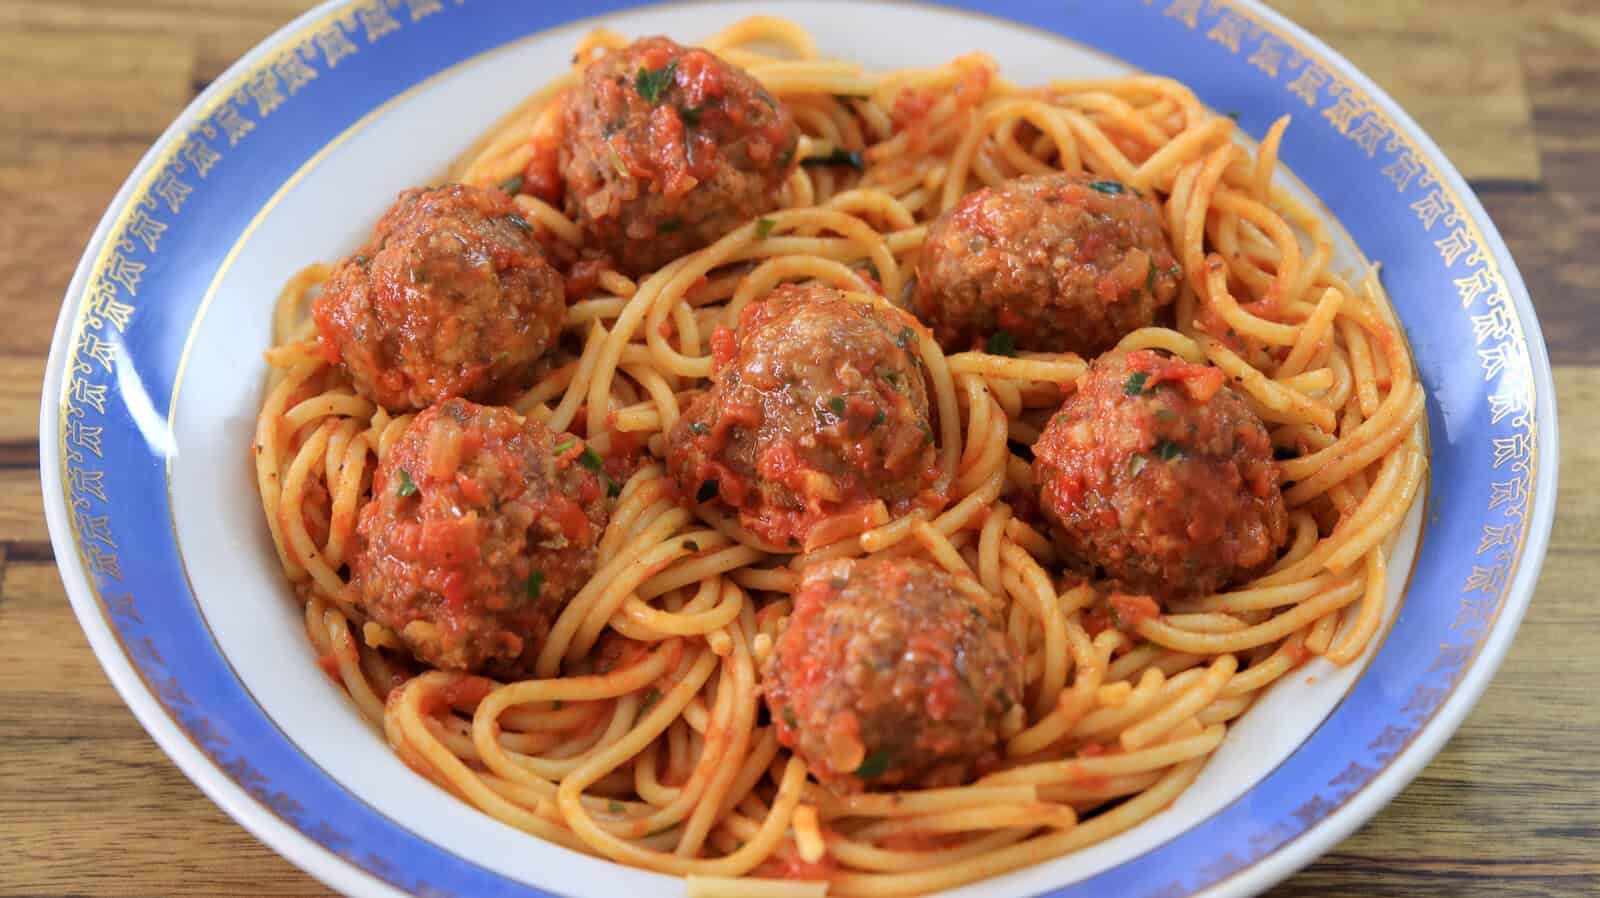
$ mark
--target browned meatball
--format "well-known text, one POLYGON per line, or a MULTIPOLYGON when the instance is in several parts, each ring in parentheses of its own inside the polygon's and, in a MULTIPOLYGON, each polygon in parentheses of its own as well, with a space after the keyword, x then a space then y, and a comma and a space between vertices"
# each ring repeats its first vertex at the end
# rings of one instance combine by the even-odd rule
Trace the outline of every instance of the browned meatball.
POLYGON ((653 271, 673 259, 706 246, 752 218, 777 206, 779 189, 793 169, 799 134, 788 110, 744 71, 703 49, 683 47, 664 37, 651 37, 610 52, 585 68, 581 83, 565 95, 562 116, 564 139, 558 162, 565 182, 567 211, 582 225, 588 241, 609 254, 625 273, 637 275, 653 271))
POLYGON ((557 433, 508 409, 453 399, 421 411, 389 449, 373 474, 373 498, 360 510, 351 567, 360 605, 372 619, 394 631, 417 658, 440 668, 511 678, 528 674, 555 617, 591 575, 608 512, 598 475, 599 459, 575 437, 557 433))
POLYGON ((1008 645, 994 600, 970 580, 958 580, 932 564, 903 557, 824 561, 805 568, 792 612, 764 666, 764 693, 781 743, 793 749, 806 763, 811 774, 836 792, 847 793, 869 788, 941 787, 964 784, 999 758, 1001 718, 1022 698, 1022 667, 1008 645))
POLYGON ((931 224, 919 259, 913 307, 948 352, 976 349, 1002 330, 1019 349, 1091 356, 1112 348, 1126 333, 1151 324, 1157 312, 1177 297, 1180 270, 1162 229, 1156 202, 1117 182, 1063 174, 1022 177, 973 192, 931 224))
POLYGON ((390 410, 416 409, 453 396, 482 397, 499 383, 522 373, 554 343, 566 316, 562 277, 543 259, 527 224, 503 191, 453 184, 441 187, 406 191, 378 222, 367 244, 337 265, 313 307, 321 345, 330 358, 340 362, 359 392, 390 410))
POLYGON ((1220 369, 1194 364, 1151 349, 1104 356, 1094 363, 1033 447, 1041 507, 1055 526, 1063 547, 1130 591, 1165 599, 1206 594, 1244 580, 1270 567, 1287 538, 1287 517, 1271 443, 1262 422, 1227 385, 1220 369))
POLYGON ((882 500, 894 511, 902 511, 918 500, 932 501, 925 493, 937 473, 926 386, 914 319, 891 306, 856 301, 826 285, 782 286, 742 310, 737 333, 721 327, 712 335, 714 385, 691 403, 668 435, 667 464, 683 495, 735 509, 746 528, 776 548, 802 546, 815 522, 882 500))

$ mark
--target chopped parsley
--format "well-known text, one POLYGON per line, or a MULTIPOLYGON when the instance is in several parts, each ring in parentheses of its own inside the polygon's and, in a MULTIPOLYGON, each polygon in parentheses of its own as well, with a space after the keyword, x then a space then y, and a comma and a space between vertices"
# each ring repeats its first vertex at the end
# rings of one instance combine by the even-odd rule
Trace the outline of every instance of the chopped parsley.
POLYGON ((363 254, 361 255, 356 255, 353 260, 356 265, 366 267, 369 263, 369 257, 363 254))
POLYGON ((882 281, 880 270, 872 260, 865 260, 858 268, 866 272, 875 281, 882 281))
POLYGON ((499 184, 500 188, 509 194, 515 195, 521 191, 525 180, 523 175, 518 174, 510 177, 503 181, 499 184))
POLYGON ((907 326, 901 329, 897 335, 895 342, 897 347, 901 349, 906 349, 910 344, 915 336, 915 333, 911 327, 907 326))
POLYGON ((696 107, 684 106, 679 106, 677 110, 680 120, 687 126, 694 126, 698 125, 702 113, 705 107, 704 105, 696 107))
POLYGON ((810 157, 802 160, 800 164, 806 167, 813 167, 845 165, 859 172, 865 170, 865 161, 861 152, 842 148, 835 148, 828 156, 810 157))
POLYGON ((1171 461, 1183 458, 1185 454, 1183 448, 1178 444, 1169 440, 1164 439, 1157 442, 1155 449, 1156 455, 1163 461, 1171 461))
POLYGON ((688 430, 695 435, 704 435, 709 432, 710 428, 708 424, 701 422, 693 422, 688 425, 688 430))
POLYGON ((886 423, 887 417, 886 412, 880 408, 877 411, 870 423, 871 427, 875 428, 886 423))
POLYGON ((934 441, 934 436, 927 422, 919 419, 917 424, 924 436, 925 440, 925 444, 932 444, 934 441))
POLYGON ((798 728, 798 722, 795 713, 791 707, 786 706, 783 710, 782 715, 784 721, 790 728, 798 728))
POLYGON ((1224 115, 1236 122, 1240 119, 1240 112, 1231 110, 1224 113, 1224 115))
POLYGON ((892 370, 885 369, 879 371, 879 376, 892 385, 898 386, 900 379, 900 373, 892 370))
POLYGON ((842 590, 848 586, 848 579, 841 577, 832 577, 829 582, 832 588, 842 590))
POLYGON ((777 224, 774 219, 762 217, 756 223, 755 235, 757 239, 766 239, 771 233, 777 224))
POLYGON ((888 753, 883 751, 875 751, 868 755, 854 772, 855 776, 862 779, 872 779, 882 775, 891 768, 891 759, 888 753))
POLYGON ((525 232, 531 233, 533 229, 532 225, 524 218, 515 214, 505 216, 511 223, 525 232))
POLYGON ((622 483, 608 477, 606 479, 607 486, 606 491, 608 497, 613 498, 619 497, 623 487, 622 483))
POLYGON ((1129 376, 1124 384, 1123 389, 1124 394, 1130 396, 1139 395, 1144 389, 1149 377, 1148 372, 1135 372, 1129 376))
POLYGON ((696 501, 700 503, 708 502, 718 497, 719 491, 719 484, 717 480, 706 480, 701 483, 696 494, 696 501))
POLYGON ((991 355, 1014 357, 1017 351, 1014 337, 1005 331, 1001 330, 990 335, 985 342, 985 352, 991 355))
POLYGON ((682 220, 675 218, 670 218, 657 223, 656 230, 658 234, 672 233, 682 228, 682 220))
POLYGON ((542 571, 535 570, 531 572, 524 585, 524 589, 528 598, 533 599, 538 598, 542 590, 545 578, 542 571))
POLYGON ((677 64, 675 60, 668 63, 660 69, 648 70, 641 67, 638 71, 635 78, 635 86, 637 91, 643 99, 652 104, 658 103, 662 93, 673 81, 677 64))
POLYGON ((836 396, 829 399, 827 403, 828 408, 836 415, 843 416, 846 409, 846 400, 841 396, 836 396))
POLYGON ((408 471, 402 468, 398 471, 400 482, 396 490, 396 495, 404 497, 409 497, 417 494, 419 490, 408 471))
POLYGON ((1099 192, 1110 195, 1120 195, 1126 190, 1125 186, 1120 182, 1113 180, 1096 180, 1088 183, 1086 186, 1099 192))
POLYGON ((578 459, 579 463, 592 472, 600 472, 603 468, 603 462, 600 456, 590 447, 586 446, 578 459))
POLYGON ((1147 292, 1153 293, 1155 282, 1155 267, 1153 263, 1147 266, 1146 288, 1147 292))
POLYGON ((640 712, 643 713, 649 710, 661 697, 661 693, 658 688, 652 687, 642 696, 640 707, 640 712))
POLYGON ((693 552, 698 552, 701 548, 697 541, 691 539, 687 539, 682 542, 682 546, 686 551, 693 552))
POLYGON ((559 455, 563 454, 578 444, 576 438, 570 437, 556 444, 553 451, 555 455, 559 455))
POLYGON ((607 809, 610 813, 618 815, 625 813, 626 809, 622 802, 613 799, 608 801, 607 809))

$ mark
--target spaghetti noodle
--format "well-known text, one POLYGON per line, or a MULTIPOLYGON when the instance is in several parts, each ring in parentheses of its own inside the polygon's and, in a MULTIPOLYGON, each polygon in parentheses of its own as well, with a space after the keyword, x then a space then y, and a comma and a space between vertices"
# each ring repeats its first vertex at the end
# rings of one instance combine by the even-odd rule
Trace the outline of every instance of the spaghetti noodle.
MULTIPOLYGON (((535 678, 511 683, 415 666, 354 599, 346 568, 358 510, 370 498, 373 470, 410 421, 362 398, 317 349, 306 307, 330 269, 316 264, 293 276, 278 298, 254 451, 262 504, 286 574, 304 601, 305 627, 323 665, 411 767, 498 820, 571 849, 682 877, 694 896, 912 895, 938 891, 1059 856, 1136 826, 1169 805, 1196 777, 1234 719, 1311 655, 1344 665, 1360 657, 1382 625, 1389 543, 1423 482, 1422 388, 1374 267, 1352 282, 1329 270, 1333 240, 1317 214, 1271 180, 1288 118, 1276 122, 1252 159, 1228 118, 1210 113, 1182 83, 1142 76, 1015 86, 981 53, 931 68, 878 73, 821 55, 803 29, 779 19, 740 21, 703 43, 781 98, 800 128, 799 167, 782 187, 780 208, 636 281, 610 270, 566 312, 567 345, 513 408, 610 456, 643 445, 651 456, 620 485, 590 581, 565 606, 539 653, 535 678), (1106 596, 1061 572, 1052 540, 1018 511, 1037 490, 1016 444, 1031 444, 1087 367, 1076 354, 944 352, 926 335, 914 347, 927 371, 944 508, 892 515, 883 508, 820 524, 796 555, 764 543, 727 516, 679 506, 662 463, 665 436, 713 370, 705 336, 780 283, 815 279, 868 302, 900 301, 931 220, 974 188, 1058 170, 1091 172, 1155 196, 1182 271, 1174 327, 1136 329, 1117 348, 1158 350, 1221 369, 1264 423, 1279 454, 1291 541, 1271 570, 1239 589, 1173 603, 1118 630, 1093 620, 1106 596), (824 558, 919 555, 998 598, 1027 686, 999 769, 963 786, 841 796, 820 787, 762 719, 760 675, 804 566, 824 558), (613 670, 591 663, 602 634, 633 647, 613 670)), ((626 41, 602 29, 582 40, 573 70, 528 99, 471 150, 449 180, 492 187, 526 170, 558 93, 576 83, 580 65, 626 41)), ((580 227, 547 201, 523 192, 514 198, 523 216, 552 240, 575 246, 580 227)))

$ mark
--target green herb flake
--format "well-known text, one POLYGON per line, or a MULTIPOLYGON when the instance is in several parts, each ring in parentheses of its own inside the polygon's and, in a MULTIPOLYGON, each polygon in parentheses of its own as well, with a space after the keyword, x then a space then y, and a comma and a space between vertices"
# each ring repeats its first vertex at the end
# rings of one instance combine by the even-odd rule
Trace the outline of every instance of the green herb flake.
POLYGON ((577 445, 577 438, 570 437, 557 443, 552 452, 557 455, 562 455, 577 445))
POLYGON ((498 186, 508 194, 515 195, 521 192, 525 182, 524 175, 518 174, 510 177, 500 183, 498 186))
POLYGON ((1090 182, 1086 185, 1089 188, 1108 195, 1121 195, 1126 189, 1122 183, 1112 180, 1098 180, 1090 182))
POLYGON ((872 260, 867 260, 857 267, 867 273, 873 280, 881 283, 882 279, 880 270, 872 260))
POLYGON ((841 577, 834 577, 829 580, 830 588, 842 590, 848 586, 848 579, 841 577))
POLYGON ((661 692, 657 687, 652 687, 645 692, 641 700, 640 707, 640 714, 647 711, 661 698, 661 692))
POLYGON ((687 126, 692 127, 698 125, 705 106, 692 107, 680 105, 677 109, 680 120, 687 126))
POLYGON ((873 779, 882 775, 891 768, 891 759, 888 753, 883 751, 875 751, 868 755, 854 772, 855 776, 861 779, 873 779))
POLYGON ((355 264, 362 267, 366 267, 369 263, 369 257, 363 254, 361 255, 356 255, 353 260, 355 264))
POLYGON ((400 483, 396 490, 396 495, 403 497, 409 497, 417 494, 419 490, 408 471, 402 468, 398 470, 400 483))
POLYGON ((682 226, 682 220, 675 218, 670 218, 657 223, 656 230, 658 234, 662 234, 671 233, 680 230, 682 226))
POLYGON ((600 473, 603 468, 603 461, 599 455, 590 447, 586 446, 580 455, 578 460, 581 465, 593 472, 600 473))
POLYGON ((608 801, 607 809, 611 814, 618 815, 624 814, 626 810, 625 805, 621 802, 613 799, 608 801))
POLYGON ((1240 112, 1231 110, 1224 113, 1225 116, 1236 122, 1240 119, 1240 112))
POLYGON ((609 477, 605 477, 606 483, 606 493, 609 498, 617 498, 622 491, 623 485, 620 481, 615 480, 609 477))
POLYGON ((798 723, 796 715, 792 708, 786 706, 783 710, 782 715, 784 722, 791 728, 798 728, 798 723))
POLYGON ((1017 353, 1015 340, 1008 332, 1001 330, 990 335, 985 342, 985 352, 991 355, 1015 357, 1017 353))
POLYGON ((901 349, 906 349, 915 337, 915 333, 911 327, 907 326, 901 329, 897 335, 895 342, 897 347, 901 349))
POLYGON ((706 480, 701 483, 696 494, 696 501, 700 503, 706 503, 718 497, 719 491, 719 484, 717 480, 706 480))
POLYGON ((917 425, 923 434, 925 439, 925 444, 932 444, 934 441, 934 436, 928 424, 922 420, 918 420, 917 425))
POLYGON ((660 69, 648 70, 641 67, 638 71, 635 78, 635 88, 642 98, 652 104, 658 103, 664 90, 673 82, 677 64, 675 60, 668 63, 660 69))
POLYGON ((840 396, 836 396, 829 399, 826 406, 836 415, 840 416, 844 415, 846 408, 846 400, 840 396))
POLYGON ((1124 394, 1130 396, 1136 396, 1143 392, 1149 377, 1148 372, 1136 372, 1129 376, 1124 384, 1123 389, 1124 394))
POLYGON ((876 412, 869 425, 874 428, 881 426, 887 422, 887 413, 881 408, 876 412))
POLYGON ((525 232, 529 233, 533 233, 533 227, 527 220, 520 216, 515 214, 505 216, 511 223, 525 232))
POLYGON ((1155 286, 1155 275, 1156 273, 1154 264, 1147 264, 1146 291, 1153 294, 1155 286))
POLYGON ((697 541, 691 539, 687 539, 682 542, 682 548, 690 552, 699 552, 701 547, 697 541))
POLYGON ((1155 448, 1156 455, 1163 461, 1172 461, 1180 459, 1184 457, 1185 453, 1184 449, 1178 444, 1169 440, 1162 439, 1158 442, 1155 448))
POLYGON ((801 161, 801 165, 807 167, 815 167, 845 165, 859 172, 865 170, 865 161, 861 152, 842 148, 835 148, 829 155, 817 157, 809 157, 801 161))
POLYGON ((632 173, 629 166, 622 156, 619 150, 613 145, 608 142, 607 146, 614 169, 623 177, 629 177, 632 173))
POLYGON ((524 589, 528 598, 533 599, 538 598, 541 593, 545 578, 542 571, 535 570, 531 572, 524 585, 524 589))
POLYGON ((688 429, 693 435, 702 436, 708 433, 710 429, 708 424, 701 422, 693 422, 688 425, 688 429))
POLYGON ((774 219, 762 217, 756 222, 755 235, 757 239, 766 239, 772 232, 776 225, 776 221, 774 219))

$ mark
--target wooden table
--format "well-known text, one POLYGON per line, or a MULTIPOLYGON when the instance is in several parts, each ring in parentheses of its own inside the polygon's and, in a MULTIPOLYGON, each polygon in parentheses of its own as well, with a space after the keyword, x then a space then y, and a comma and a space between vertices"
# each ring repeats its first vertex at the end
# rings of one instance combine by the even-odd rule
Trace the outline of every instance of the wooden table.
MULTIPOLYGON (((1561 504, 1538 594, 1506 663, 1481 704, 1439 758, 1372 823, 1273 894, 1281 896, 1574 896, 1600 893, 1600 650, 1599 554, 1600 504, 1600 297, 1600 3, 1595 0, 1348 0, 1276 0, 1276 5, 1349 56, 1412 112, 1472 182, 1510 244, 1537 304, 1554 363, 1562 421, 1561 504)), ((328 891, 268 850, 206 800, 152 743, 111 689, 68 608, 41 513, 36 419, 43 362, 64 287, 100 214, 139 155, 191 98, 240 54, 309 4, 292 0, 0 0, 0 316, 0 700, 0 896, 326 895, 328 891)))

